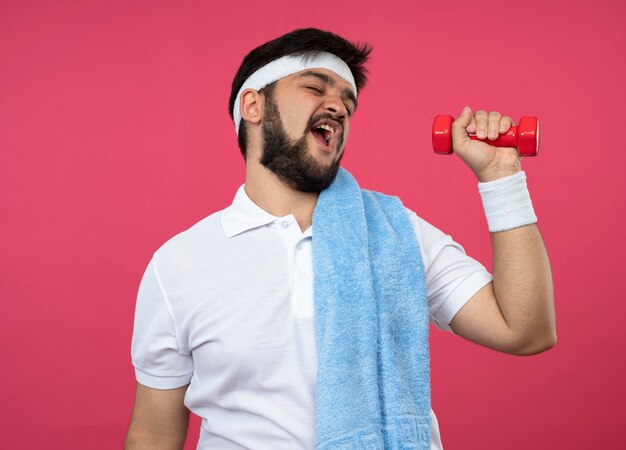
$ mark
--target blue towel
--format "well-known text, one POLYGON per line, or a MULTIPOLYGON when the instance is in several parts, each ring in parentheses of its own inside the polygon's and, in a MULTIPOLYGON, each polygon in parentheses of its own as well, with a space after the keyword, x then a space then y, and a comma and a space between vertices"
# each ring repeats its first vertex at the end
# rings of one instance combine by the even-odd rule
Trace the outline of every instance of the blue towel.
POLYGON ((341 168, 332 185, 321 193, 313 216, 314 233, 313 250, 315 316, 319 365, 316 392, 316 433, 317 449, 373 450, 384 449, 430 449, 430 368, 428 338, 429 323, 424 271, 418 243, 406 211, 399 198, 361 189, 350 173, 341 168))

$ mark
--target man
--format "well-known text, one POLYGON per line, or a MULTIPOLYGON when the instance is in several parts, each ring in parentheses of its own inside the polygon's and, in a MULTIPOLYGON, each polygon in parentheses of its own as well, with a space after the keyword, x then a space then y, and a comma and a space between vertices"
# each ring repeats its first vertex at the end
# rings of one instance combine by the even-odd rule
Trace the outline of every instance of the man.
MULTIPOLYGON (((517 150, 490 146, 489 142, 512 126, 511 118, 466 108, 453 124, 453 149, 477 175, 492 237, 494 260, 493 277, 446 235, 404 208, 392 227, 395 232, 371 231, 387 225, 400 204, 376 195, 362 194, 366 220, 346 223, 348 215, 326 221, 322 206, 341 183, 356 183, 340 166, 359 92, 366 83, 364 66, 370 51, 323 30, 298 30, 264 44, 247 55, 234 79, 229 106, 238 134, 238 142, 246 164, 246 178, 230 207, 215 213, 169 241, 156 252, 145 273, 138 294, 132 355, 138 381, 135 406, 126 442, 127 448, 183 448, 190 410, 203 418, 198 449, 241 449, 384 448, 392 442, 399 447, 442 449, 436 418, 430 409, 427 342, 400 348, 413 331, 403 320, 405 309, 383 310, 398 292, 408 293, 407 311, 423 300, 427 321, 479 344, 510 354, 529 355, 545 351, 555 344, 555 323, 549 263, 530 202, 517 150), (384 248, 407 223, 412 236, 400 246, 410 269, 390 298, 384 292, 391 283, 384 275, 387 265, 371 253, 384 248), (360 277, 353 268, 366 267, 372 301, 349 298, 347 316, 333 326, 333 314, 354 291, 351 286, 335 299, 333 292, 360 277), (322 244, 338 236, 349 244, 351 227, 363 229, 372 239, 363 259, 322 244), (358 366, 335 375, 333 371, 347 359, 373 369, 374 381, 362 375, 358 366), (389 398, 401 386, 399 419, 389 418, 386 408, 397 408, 389 398), (357 318, 361 308, 379 316, 364 320, 357 318), (427 356, 413 369, 412 353, 427 356), (416 383, 406 383, 403 373, 415 374, 416 383), (385 387, 388 372, 401 373, 385 387), (379 204, 385 214, 369 219, 379 204), (482 141, 471 141, 467 133, 477 132, 482 141), (366 344, 353 354, 361 336, 366 344), (422 391, 413 388, 426 379, 422 391), (326 339, 335 332, 340 340, 326 339), (353 406, 342 410, 341 401, 353 406)), ((339 206, 360 200, 338 193, 339 206)))

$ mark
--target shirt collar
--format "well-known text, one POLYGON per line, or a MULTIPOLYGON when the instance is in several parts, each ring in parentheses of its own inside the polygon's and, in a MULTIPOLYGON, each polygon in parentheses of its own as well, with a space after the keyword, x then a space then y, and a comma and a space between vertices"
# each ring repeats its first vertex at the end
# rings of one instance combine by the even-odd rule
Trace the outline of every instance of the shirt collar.
POLYGON ((220 218, 222 227, 227 238, 230 238, 245 231, 272 223, 279 218, 268 213, 254 203, 246 193, 245 184, 240 186, 231 205, 223 211, 220 218))

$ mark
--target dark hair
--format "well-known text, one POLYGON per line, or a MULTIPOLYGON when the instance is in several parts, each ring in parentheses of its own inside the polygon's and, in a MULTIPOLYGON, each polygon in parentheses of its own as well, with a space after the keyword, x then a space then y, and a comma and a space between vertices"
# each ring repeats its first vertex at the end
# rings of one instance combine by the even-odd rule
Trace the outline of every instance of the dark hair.
MULTIPOLYGON (((287 55, 313 55, 320 52, 327 52, 333 54, 341 59, 347 64, 353 75, 357 89, 360 93, 367 81, 367 72, 365 65, 373 48, 367 44, 354 44, 335 34, 317 29, 308 28, 306 29, 298 29, 270 41, 254 49, 245 56, 233 80, 229 102, 229 113, 232 120, 233 116, 233 108, 236 97, 244 82, 257 70, 272 61, 287 55)), ((247 137, 245 121, 241 120, 239 129, 238 142, 242 155, 246 159, 247 137)), ((267 94, 273 88, 273 84, 261 90, 267 94)))

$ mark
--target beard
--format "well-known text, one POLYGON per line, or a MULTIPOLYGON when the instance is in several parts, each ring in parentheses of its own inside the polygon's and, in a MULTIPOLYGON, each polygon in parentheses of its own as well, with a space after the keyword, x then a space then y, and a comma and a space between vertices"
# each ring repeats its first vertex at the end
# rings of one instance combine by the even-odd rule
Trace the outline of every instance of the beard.
MULTIPOLYGON (((302 137, 294 141, 290 139, 285 130, 277 107, 271 95, 267 95, 265 104, 264 121, 262 126, 263 150, 260 163, 278 176, 280 180, 292 189, 303 192, 319 192, 329 187, 337 175, 343 155, 343 151, 337 160, 327 166, 318 163, 308 151, 307 135, 315 123, 326 118, 335 119, 329 114, 322 114, 311 117, 302 137)), ((337 149, 341 148, 343 141, 343 132, 337 144, 337 149)))

